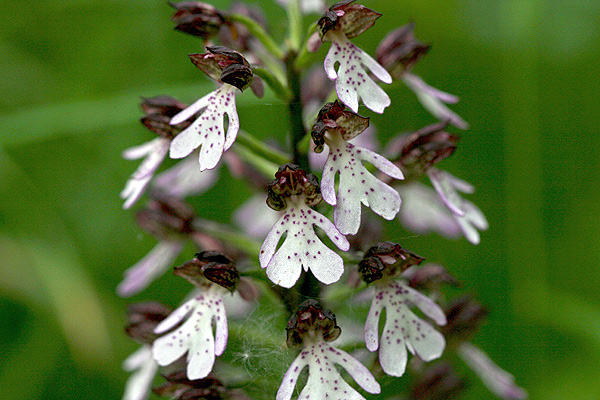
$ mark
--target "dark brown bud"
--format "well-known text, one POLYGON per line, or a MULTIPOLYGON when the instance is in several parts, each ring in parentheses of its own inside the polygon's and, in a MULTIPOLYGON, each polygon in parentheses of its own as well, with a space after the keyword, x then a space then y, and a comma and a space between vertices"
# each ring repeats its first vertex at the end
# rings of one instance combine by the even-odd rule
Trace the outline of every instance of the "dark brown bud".
POLYGON ((319 112, 316 123, 312 126, 311 136, 315 145, 315 152, 319 153, 322 151, 326 132, 330 131, 339 133, 344 140, 350 140, 366 130, 369 125, 369 117, 363 117, 351 111, 345 109, 345 105, 338 100, 334 102, 325 104, 319 112))
POLYGON ((227 390, 221 382, 210 374, 208 377, 196 380, 188 380, 186 370, 181 370, 163 377, 167 380, 167 383, 153 389, 153 392, 158 395, 168 397, 179 400, 219 400, 227 398, 227 390))
POLYGON ((352 4, 356 0, 346 0, 337 3, 330 7, 328 11, 321 17, 317 23, 317 28, 322 39, 329 31, 336 30, 342 32, 348 38, 352 38, 361 34, 374 25, 375 21, 382 15, 362 5, 356 4, 352 4))
POLYGON ((411 266, 418 265, 425 259, 407 250, 401 248, 399 244, 388 242, 382 242, 370 248, 366 253, 364 257, 358 265, 358 270, 364 281, 368 284, 385 277, 396 277, 411 266))
POLYGON ((192 1, 186 1, 177 3, 168 3, 177 10, 172 19, 176 24, 175 29, 188 34, 206 39, 218 34, 221 27, 225 23, 225 19, 222 13, 217 10, 214 6, 202 2, 192 1))
POLYGON ((418 41, 414 36, 414 30, 415 24, 412 22, 389 33, 380 43, 376 50, 376 56, 377 60, 385 69, 389 71, 393 78, 400 78, 403 73, 410 70, 419 59, 428 52, 431 46, 418 41))
POLYGON ((444 159, 452 155, 456 148, 460 137, 457 135, 449 133, 444 130, 448 124, 447 122, 439 122, 425 127, 415 132, 403 134, 388 145, 386 152, 405 173, 407 179, 413 178, 415 179, 419 178, 430 168, 444 159))
POLYGON ((171 97, 167 96, 158 96, 150 98, 143 98, 141 105, 142 109, 146 115, 140 120, 145 127, 160 136, 171 139, 180 132, 191 124, 191 118, 188 120, 176 125, 170 125, 170 119, 188 106, 171 97))
POLYGON ((209 281, 217 284, 232 292, 235 290, 240 280, 239 274, 232 259, 221 253, 214 251, 204 251, 196 254, 194 259, 185 263, 174 270, 175 275, 183 277, 191 283, 197 286, 205 286, 209 281))
POLYGON ((126 333, 137 342, 150 344, 159 336, 154 333, 155 327, 171 313, 171 309, 157 302, 148 302, 130 305, 127 310, 128 318, 128 324, 125 328, 126 333))
POLYGON ((463 391, 467 383, 465 379, 457 375, 450 364, 445 362, 440 362, 428 367, 419 377, 412 386, 409 399, 412 400, 450 400, 458 397, 463 391))
POLYGON ((140 227, 160 240, 167 240, 191 234, 193 232, 192 223, 195 217, 194 209, 183 201, 177 198, 172 197, 164 198, 150 200, 145 208, 136 213, 136 220, 140 227))
POLYGON ((273 209, 279 211, 285 209, 287 205, 287 198, 299 195, 304 195, 304 200, 307 205, 313 206, 319 203, 322 199, 319 183, 317 178, 312 174, 307 175, 305 171, 298 166, 293 164, 287 163, 279 168, 276 174, 276 178, 267 185, 268 198, 267 199, 267 205, 273 209))
POLYGON ((470 296, 464 296, 453 300, 449 307, 445 311, 447 318, 447 324, 440 328, 447 339, 460 342, 470 340, 486 317, 489 311, 470 296))
POLYGON ((335 315, 329 310, 324 310, 320 304, 316 300, 308 299, 301 304, 297 312, 291 316, 286 327, 287 337, 286 344, 290 347, 296 347, 301 345, 306 338, 314 338, 318 331, 325 341, 332 341, 338 338, 341 333, 341 329, 336 322, 335 315))
POLYGON ((221 82, 230 84, 243 91, 247 87, 251 84, 253 76, 252 71, 247 61, 239 52, 223 46, 211 46, 206 48, 210 53, 196 54, 189 54, 191 61, 200 69, 211 78, 221 82))
POLYGON ((451 275, 448 272, 442 265, 436 264, 427 264, 417 269, 408 282, 410 286, 418 290, 429 289, 429 290, 436 289, 442 284, 448 284, 457 287, 461 284, 451 275))

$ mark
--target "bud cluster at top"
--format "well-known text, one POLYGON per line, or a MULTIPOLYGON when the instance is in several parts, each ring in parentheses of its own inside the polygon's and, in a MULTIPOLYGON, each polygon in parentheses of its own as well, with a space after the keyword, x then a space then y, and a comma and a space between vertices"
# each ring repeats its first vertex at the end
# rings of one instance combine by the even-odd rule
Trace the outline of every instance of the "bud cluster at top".
POLYGON ((425 259, 403 248, 398 244, 386 241, 379 243, 368 250, 359 264, 358 271, 364 281, 368 284, 386 277, 395 278, 411 266, 422 264, 421 263, 425 259))
POLYGON ((313 206, 321 202, 322 198, 319 184, 317 178, 312 174, 308 174, 302 169, 296 165, 289 163, 281 166, 275 174, 276 178, 269 183, 267 187, 268 194, 267 205, 273 209, 279 211, 285 209, 287 205, 286 199, 293 196, 304 195, 304 200, 307 205, 313 206))
POLYGON ((319 337, 326 341, 332 341, 338 338, 341 333, 341 328, 337 325, 335 315, 329 310, 324 309, 316 300, 310 299, 303 302, 299 307, 298 311, 291 316, 286 327, 287 337, 286 344, 290 347, 296 347, 302 345, 306 339, 313 340, 319 337))
POLYGON ((239 52, 223 46, 209 46, 205 48, 210 52, 201 54, 190 54, 189 56, 192 62, 207 75, 215 80, 232 85, 242 91, 251 84, 253 77, 253 73, 247 61, 239 52))
POLYGON ((311 136, 315 145, 314 151, 318 153, 322 152, 325 141, 325 134, 328 132, 334 132, 339 133, 344 140, 350 140, 366 130, 369 125, 369 117, 363 117, 353 112, 346 109, 345 105, 338 100, 325 104, 318 114, 316 123, 312 126, 311 136))
POLYGON ((194 259, 185 263, 174 270, 174 274, 184 278, 194 285, 202 287, 208 285, 212 282, 217 284, 232 292, 237 288, 240 278, 239 274, 232 259, 222 253, 215 251, 203 251, 196 254, 194 259))

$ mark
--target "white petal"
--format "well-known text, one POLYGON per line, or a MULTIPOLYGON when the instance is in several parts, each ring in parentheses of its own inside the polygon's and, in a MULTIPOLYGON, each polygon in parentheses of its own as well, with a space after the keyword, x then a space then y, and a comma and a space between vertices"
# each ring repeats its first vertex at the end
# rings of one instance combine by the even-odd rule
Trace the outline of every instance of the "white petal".
POLYGON ((461 236, 461 230, 453 215, 448 208, 444 205, 435 191, 429 187, 419 182, 411 182, 396 186, 402 198, 402 205, 398 217, 403 225, 410 230, 422 234, 426 234, 432 231, 436 232, 448 238, 457 238, 461 236))
POLYGON ((418 291, 410 287, 403 283, 399 283, 405 291, 405 297, 414 305, 418 308, 428 317, 435 321, 438 326, 442 326, 446 325, 447 321, 446 316, 444 312, 439 305, 429 298, 418 291))
POLYGON ((197 157, 190 155, 174 166, 157 175, 153 181, 152 187, 161 193, 170 196, 181 198, 185 198, 193 195, 197 195, 205 192, 213 186, 218 179, 219 171, 217 168, 200 172, 198 170, 198 164, 197 157))
POLYGON ((171 119, 170 124, 175 125, 185 121, 202 109, 207 107, 209 103, 209 99, 214 95, 214 91, 213 91, 198 100, 188 107, 177 114, 171 119))
POLYGON ((442 121, 448 121, 453 125, 460 129, 468 129, 469 124, 459 116, 448 108, 444 103, 454 103, 458 102, 458 97, 449 94, 438 90, 428 85, 419 77, 411 73, 404 73, 403 80, 408 87, 414 92, 424 108, 428 110, 435 117, 442 121))
POLYGON ((123 155, 126 158, 135 159, 146 156, 144 160, 128 181, 125 187, 120 194, 121 198, 126 199, 123 208, 128 209, 141 197, 149 183, 154 173, 162 163, 169 149, 170 140, 165 138, 157 138, 143 145, 126 150, 123 155))
POLYGON ((171 144, 170 153, 170 158, 182 158, 188 155, 195 149, 201 146, 199 153, 200 170, 212 169, 216 166, 222 155, 233 143, 239 130, 239 123, 235 103, 235 93, 237 89, 233 85, 224 84, 208 96, 206 108, 199 118, 190 126, 174 138, 171 144), (229 127, 226 135, 224 128, 225 113, 229 118, 229 127))
POLYGON ((480 378, 486 387, 497 396, 503 399, 523 399, 527 398, 527 392, 522 388, 515 384, 513 376, 496 365, 485 353, 475 346, 467 342, 463 342, 458 349, 458 354, 480 378))
POLYGON ((184 244, 180 242, 159 242, 148 254, 134 265, 125 271, 125 279, 117 286, 117 293, 123 297, 128 297, 136 294, 146 288, 149 284, 166 271, 181 252, 184 244))
POLYGON ((263 243, 259 257, 261 267, 266 268, 267 275, 272 282, 286 288, 292 287, 298 279, 302 269, 311 270, 317 279, 326 284, 330 284, 339 280, 344 271, 343 262, 340 256, 323 244, 314 231, 313 225, 321 226, 335 244, 341 248, 349 249, 349 243, 325 217, 307 206, 301 199, 298 205, 289 207, 273 228, 263 243), (287 231, 286 239, 278 250, 274 251, 281 236, 287 231))
POLYGON ((329 346, 329 358, 333 363, 337 364, 346 370, 359 386, 369 393, 376 394, 380 393, 381 389, 380 386, 371 373, 365 366, 352 356, 342 350, 337 349, 330 345, 329 346))
POLYGON ((326 73, 331 80, 336 80, 336 91, 340 100, 355 112, 358 112, 359 98, 363 100, 364 105, 378 113, 382 113, 385 108, 390 105, 389 96, 372 79, 364 66, 368 67, 374 74, 387 83, 391 83, 391 77, 387 71, 376 62, 373 58, 350 42, 346 37, 340 34, 333 34, 329 33, 332 43, 324 64, 326 73), (335 71, 335 63, 339 63, 339 69, 335 71))
POLYGON ((301 372, 307 364, 308 359, 307 357, 308 353, 306 350, 301 352, 298 356, 290 366, 283 377, 282 382, 279 388, 276 396, 276 400, 290 400, 294 391, 298 378, 301 372))
POLYGON ((282 213, 274 210, 266 206, 263 195, 254 195, 254 196, 237 208, 233 216, 233 219, 238 226, 247 234, 252 237, 258 239, 264 239, 272 227, 279 219, 282 213))
POLYGON ((383 311, 384 305, 383 298, 381 292, 377 291, 375 296, 373 299, 365 324, 365 343, 368 350, 372 352, 377 350, 379 346, 379 322, 382 309, 383 311))
POLYGON ((124 391, 123 400, 144 400, 148 399, 152 384, 158 370, 158 365, 152 357, 151 349, 149 345, 145 345, 129 356, 123 363, 123 368, 127 371, 133 371, 132 375, 127 380, 124 391))

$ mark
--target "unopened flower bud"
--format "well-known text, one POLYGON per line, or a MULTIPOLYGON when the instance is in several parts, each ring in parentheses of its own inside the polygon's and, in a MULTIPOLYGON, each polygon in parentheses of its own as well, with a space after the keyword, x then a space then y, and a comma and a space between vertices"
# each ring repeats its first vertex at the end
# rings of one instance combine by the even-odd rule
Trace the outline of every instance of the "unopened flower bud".
POLYGON ((311 136, 315 145, 314 152, 319 153, 323 150, 325 132, 329 131, 338 132, 345 141, 350 140, 366 130, 369 125, 369 117, 363 117, 351 111, 346 110, 345 105, 338 100, 334 102, 325 104, 319 112, 316 123, 312 126, 311 136))
POLYGON ((171 309, 157 302, 148 302, 144 303, 133 304, 129 306, 127 311, 128 317, 128 324, 125 328, 126 333, 137 342, 151 344, 159 335, 154 333, 155 327, 171 313, 171 309))
POLYGON ((454 300, 445 311, 448 323, 441 329, 448 340, 454 340, 460 342, 470 340, 486 317, 489 311, 478 302, 468 295, 454 300))
POLYGON ((324 310, 320 304, 314 299, 308 299, 301 304, 297 312, 291 316, 286 327, 287 337, 286 343, 290 347, 294 347, 302 345, 305 339, 312 339, 320 334, 325 341, 332 341, 338 338, 341 333, 341 328, 337 325, 335 315, 329 310, 324 310))
POLYGON ((214 6, 202 2, 194 1, 186 1, 177 3, 168 3, 177 10, 172 19, 176 24, 175 29, 188 34, 206 39, 218 34, 221 27, 225 23, 225 19, 222 13, 217 10, 214 6))
POLYGON ((382 242, 370 248, 366 253, 364 257, 358 265, 358 270, 364 281, 368 284, 386 277, 396 277, 411 266, 418 265, 425 259, 407 250, 401 248, 399 244, 388 242, 382 242))
POLYGON ((175 236, 187 235, 193 232, 192 223, 195 217, 194 211, 188 204, 181 200, 173 197, 154 199, 149 201, 146 208, 141 210, 136 213, 136 220, 140 227, 154 236, 162 240, 168 240, 175 236))
POLYGON ((414 36, 414 30, 415 24, 412 22, 389 33, 380 43, 376 50, 376 59, 394 78, 398 78, 406 71, 410 70, 413 66, 421 57, 427 53, 431 46, 418 41, 414 36))
POLYGON ((188 379, 186 371, 181 370, 165 376, 167 383, 153 389, 155 394, 177 400, 198 400, 202 399, 211 400, 218 400, 226 398, 226 387, 217 379, 211 375, 205 378, 194 380, 188 379))
POLYGON ((179 124, 173 125, 170 124, 170 119, 188 106, 169 96, 158 96, 150 98, 143 98, 141 105, 142 109, 146 115, 140 120, 145 127, 160 136, 171 139, 180 132, 192 123, 188 120, 184 121, 179 124))
POLYGON ((455 398, 462 393, 467 383, 465 379, 457 375, 450 364, 445 362, 440 362, 428 367, 412 386, 409 399, 412 400, 450 400, 455 398))
POLYGON ((438 288, 442 284, 448 284, 457 287, 461 284, 451 275, 448 272, 442 265, 436 264, 428 264, 421 267, 419 267, 409 279, 409 286, 419 290, 425 289, 434 290, 438 288))
POLYGON ((194 259, 185 263, 174 270, 175 275, 183 277, 191 283, 197 286, 205 286, 209 281, 217 284, 232 292, 235 290, 240 280, 239 274, 232 259, 221 253, 214 251, 204 251, 196 254, 194 259))
POLYGON ((208 53, 198 54, 190 54, 189 56, 192 62, 207 75, 215 80, 232 85, 242 91, 251 84, 253 76, 252 71, 247 61, 239 52, 223 46, 207 46, 208 53))
POLYGON ((390 144, 386 152, 393 155, 392 158, 396 160, 395 163, 410 177, 419 178, 433 166, 442 160, 452 155, 456 148, 460 137, 457 135, 449 133, 444 130, 448 124, 447 122, 439 122, 425 127, 415 132, 403 134, 390 144))
POLYGON ((276 174, 276 178, 267 185, 268 196, 267 201, 267 205, 273 209, 279 211, 285 209, 287 205, 286 199, 292 196, 304 195, 304 200, 307 205, 313 206, 319 203, 322 199, 320 188, 317 178, 312 174, 307 175, 305 171, 298 166, 293 164, 288 163, 281 166, 276 174))
POLYGON ((337 3, 330 7, 328 11, 321 17, 317 23, 317 28, 322 40, 327 33, 334 30, 344 33, 347 38, 352 38, 361 34, 374 25, 375 21, 382 15, 362 5, 356 4, 352 4, 356 0, 346 0, 337 3))

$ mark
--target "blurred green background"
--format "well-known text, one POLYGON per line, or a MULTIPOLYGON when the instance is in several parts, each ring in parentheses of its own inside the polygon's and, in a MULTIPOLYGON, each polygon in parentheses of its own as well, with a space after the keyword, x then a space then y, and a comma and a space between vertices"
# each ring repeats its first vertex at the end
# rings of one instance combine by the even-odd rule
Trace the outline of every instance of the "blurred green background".
MULTIPOLYGON (((198 40, 172 30, 169 5, 162 1, 51 0, 31 2, 1 1, 0 32, 0 240, 0 397, 8 399, 119 399, 127 376, 121 369, 121 361, 137 347, 123 333, 127 301, 117 297, 114 290, 124 271, 154 247, 155 240, 137 230, 130 211, 123 211, 118 194, 138 163, 121 159, 122 150, 153 138, 139 123, 138 98, 168 93, 189 103, 206 92, 208 81, 189 61, 186 54, 204 50, 198 40)), ((387 31, 412 19, 417 23, 416 36, 434 47, 414 70, 430 85, 460 96, 461 102, 452 108, 471 124, 454 156, 441 166, 475 185, 478 192, 468 197, 484 211, 491 225, 479 245, 399 232, 400 244, 433 261, 444 263, 492 312, 475 341, 501 366, 512 373, 533 399, 600 399, 600 380, 596 379, 600 360, 600 142, 598 138, 600 123, 600 2, 589 0, 449 0, 444 2, 428 0, 371 0, 362 3, 384 14, 374 27, 356 41, 370 53, 387 31)), ((384 142, 401 129, 414 130, 434 121, 405 87, 392 93, 392 106, 383 116, 372 116, 384 142)), ((262 104, 247 93, 239 103, 243 128, 262 137, 281 135, 280 127, 264 123, 285 110, 273 97, 262 104)), ((224 180, 201 201, 205 216, 227 222, 233 209, 245 199, 224 180), (227 200, 212 206, 223 192, 227 200)), ((168 274, 133 300, 159 299, 176 306, 188 288, 168 274)), ((287 22, 279 8, 265 0, 273 29, 281 38, 287 22)), ((494 398, 474 377, 466 399, 494 398)), ((213 4, 224 9, 230 2, 220 1, 213 4)))

